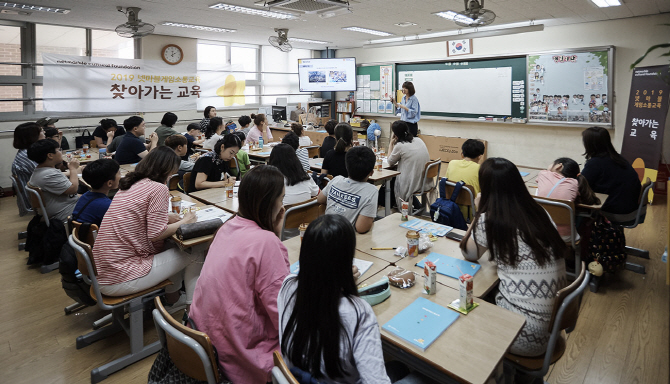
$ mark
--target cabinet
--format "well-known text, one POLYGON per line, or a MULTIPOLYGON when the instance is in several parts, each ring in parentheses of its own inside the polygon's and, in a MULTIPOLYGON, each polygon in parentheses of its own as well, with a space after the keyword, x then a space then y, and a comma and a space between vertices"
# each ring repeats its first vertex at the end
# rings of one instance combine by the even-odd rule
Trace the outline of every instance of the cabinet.
POLYGON ((329 100, 318 102, 308 102, 308 112, 312 107, 316 107, 316 114, 320 125, 324 125, 329 120, 333 118, 333 115, 331 109, 332 102, 329 100))
POLYGON ((336 101, 337 110, 338 122, 348 122, 352 116, 355 109, 355 101, 336 101))

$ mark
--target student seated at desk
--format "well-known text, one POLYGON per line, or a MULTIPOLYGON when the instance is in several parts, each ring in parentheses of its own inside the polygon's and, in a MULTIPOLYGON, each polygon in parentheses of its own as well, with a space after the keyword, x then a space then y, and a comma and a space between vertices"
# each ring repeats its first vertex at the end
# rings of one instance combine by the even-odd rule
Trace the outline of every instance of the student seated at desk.
POLYGON ((376 158, 373 151, 367 147, 356 147, 350 149, 346 154, 346 165, 350 177, 337 176, 329 182, 317 199, 320 204, 327 204, 325 214, 339 214, 345 216, 354 226, 358 233, 367 233, 371 228, 377 213, 378 190, 375 186, 367 182, 368 178, 373 174, 376 158))
POLYGON ((333 176, 340 176, 348 177, 347 164, 346 166, 345 157, 347 152, 353 145, 353 130, 348 123, 339 123, 335 128, 334 132, 335 132, 336 143, 335 148, 327 153, 323 160, 321 174, 329 174, 333 176))
POLYGON ((248 116, 246 115, 242 115, 238 120, 239 125, 236 129, 237 132, 243 132, 245 136, 246 137, 247 137, 251 128, 252 119, 248 116))
POLYGON ((277 298, 282 282, 289 273, 289 262, 287 249, 278 238, 285 212, 282 204, 284 192, 284 177, 276 167, 261 165, 250 170, 241 181, 238 194, 239 202, 238 215, 226 222, 216 234, 211 246, 198 282, 190 315, 200 331, 205 332, 211 339, 218 352, 218 358, 223 370, 230 380, 237 384, 257 384, 271 381, 271 370, 273 366, 273 351, 279 349, 277 298))
POLYGON ((37 165, 29 181, 31 185, 38 187, 43 191, 42 196, 48 218, 64 221, 71 215, 79 197, 77 194, 78 186, 78 179, 79 161, 75 158, 68 164, 69 174, 61 172, 60 170, 55 168, 63 162, 62 154, 57 142, 50 139, 43 139, 34 143, 28 148, 27 155, 30 160, 34 161, 37 165))
POLYGON ((158 138, 155 132, 149 136, 150 144, 145 144, 140 137, 145 135, 145 123, 144 119, 138 116, 132 116, 124 121, 124 126, 127 131, 115 152, 114 158, 120 165, 137 163, 157 146, 158 138))
POLYGON ((171 112, 166 112, 161 121, 161 127, 156 128, 155 132, 158 136, 158 140, 157 145, 160 146, 164 145, 166 138, 172 135, 180 134, 175 129, 174 131, 174 126, 178 120, 178 116, 171 112))
POLYGON ((526 317, 526 323, 509 349, 511 353, 523 356, 537 356, 545 353, 550 334, 549 324, 556 295, 567 284, 564 258, 566 247, 549 215, 529 194, 517 167, 508 160, 501 158, 489 158, 481 166, 479 173, 481 189, 481 199, 474 218, 460 245, 464 259, 475 262, 489 249, 490 259, 497 263, 497 272, 500 282, 495 299, 496 305, 526 317))
POLYGON ((641 185, 637 172, 632 167, 613 147, 608 129, 600 127, 589 127, 582 133, 586 159, 582 172, 594 192, 607 194, 608 196, 602 207, 603 214, 613 221, 623 222, 635 219, 633 214, 638 208, 641 185))
POLYGON ((214 146, 213 150, 199 157, 195 164, 191 173, 191 184, 188 192, 192 192, 204 189, 224 187, 229 181, 229 179, 235 180, 235 178, 231 178, 228 173, 230 170, 230 161, 234 158, 241 147, 241 142, 238 136, 230 134, 219 140, 214 146))
POLYGON ((44 131, 45 138, 53 140, 57 142, 60 149, 62 146, 63 132, 56 128, 50 127, 46 127, 45 126, 44 131))
POLYGON ((265 134, 265 143, 271 142, 274 139, 269 128, 268 122, 265 114, 251 114, 251 119, 253 120, 254 126, 249 130, 249 134, 247 136, 247 142, 254 144, 258 144, 259 138, 263 136, 263 131, 265 134))
MULTIPOLYGON (((194 145, 201 145, 205 139, 197 139, 202 134, 200 131, 200 125, 197 123, 192 123, 187 126, 187 131, 184 135, 186 138, 188 143, 187 146, 187 157, 195 153, 194 145)), ((182 160, 187 160, 186 158, 182 160)))
MULTIPOLYGON (((537 196, 570 201, 589 205, 599 203, 599 199, 595 195, 591 189, 588 182, 585 177, 581 175, 579 165, 573 160, 569 158, 559 158, 552 163, 547 170, 543 170, 538 173, 537 180, 538 185, 537 196)), ((566 225, 558 225, 557 229, 564 241, 569 242, 571 237, 571 228, 566 225)))
POLYGON ((299 160, 302 167, 305 172, 309 172, 310 168, 308 150, 304 148, 300 148, 299 139, 295 133, 291 131, 286 134, 282 139, 282 144, 287 144, 293 148, 297 157, 299 160))
POLYGON ((111 144, 108 140, 107 145, 107 153, 109 154, 113 154, 116 150, 122 141, 125 136, 126 132, 124 128, 124 127, 117 126, 115 131, 114 132, 114 137, 111 141, 111 144))
POLYGON ((179 173, 181 174, 192 171, 194 164, 193 162, 183 160, 187 153, 188 149, 188 139, 183 135, 179 134, 175 134, 167 137, 164 144, 168 147, 174 150, 181 160, 179 168, 179 173))
MULTIPOLYGON (((240 149, 236 154, 237 162, 237 168, 231 170, 231 174, 239 179, 240 179, 247 173, 251 166, 250 160, 248 154, 245 150, 240 149)), ((245 146, 246 136, 243 131, 237 131, 232 134, 237 136, 240 140, 241 148, 245 146)))
MULTIPOLYGON (((478 175, 480 167, 479 162, 485 151, 484 143, 479 140, 473 139, 469 139, 463 142, 461 156, 463 160, 451 160, 448 164, 446 175, 447 180, 455 182, 462 181, 466 184, 473 187, 473 193, 475 197, 480 193, 479 179, 478 175)), ((473 218, 474 212, 471 212, 469 206, 459 206, 464 218, 469 221, 473 218)))
POLYGON ((225 127, 222 118, 218 117, 214 117, 209 120, 209 125, 205 132, 205 139, 202 144, 203 149, 213 150, 214 146, 219 140, 223 138, 225 127))
POLYGON ((95 224, 100 227, 102 220, 112 201, 108 196, 109 191, 113 189, 118 189, 121 176, 120 171, 120 167, 117 162, 111 159, 99 159, 91 163, 87 164, 82 172, 82 176, 84 180, 92 189, 83 194, 79 199, 72 213, 72 219, 77 222, 95 224))
POLYGON ((299 146, 302 147, 307 146, 311 146, 312 142, 310 137, 304 134, 304 129, 302 125, 298 123, 292 123, 291 126, 291 130, 298 136, 299 140, 299 146))
MULTIPOLYGON (((393 134, 390 143, 388 151, 388 162, 389 166, 397 165, 397 170, 402 173, 395 178, 392 188, 392 199, 396 204, 397 207, 401 207, 401 201, 413 201, 414 208, 421 208, 418 199, 414 202, 413 193, 422 189, 424 181, 421 177, 426 164, 430 161, 430 156, 424 142, 420 138, 413 136, 406 122, 399 120, 392 123, 392 130, 393 134)), ((385 202, 384 196, 380 194, 379 202, 382 206, 385 202)), ((433 185, 427 185, 429 189, 433 185)))
POLYGON ((45 139, 44 130, 38 124, 31 122, 18 125, 14 130, 13 143, 14 148, 18 150, 12 163, 11 168, 11 173, 17 177, 16 182, 20 184, 17 193, 22 201, 22 205, 17 201, 20 211, 21 216, 25 215, 31 207, 30 200, 25 190, 26 185, 30 179, 37 165, 34 161, 30 160, 27 155, 27 150, 31 145, 39 140, 45 139))
POLYGON ((290 205, 300 203, 318 195, 320 190, 313 180, 303 169, 292 147, 287 144, 279 144, 273 148, 267 164, 277 167, 281 171, 285 178, 285 196, 283 200, 283 205, 290 205))
POLYGON ((113 140, 116 137, 117 125, 116 121, 113 119, 102 119, 99 126, 94 130, 93 134, 96 144, 98 148, 106 148, 113 140))
POLYGON ((335 148, 335 145, 337 141, 334 134, 334 130, 337 124, 337 120, 331 119, 326 122, 324 127, 329 136, 325 137, 319 150, 319 157, 324 158, 327 153, 331 150, 335 148))
POLYGON ((210 124, 210 119, 216 117, 217 114, 214 106, 208 106, 204 109, 203 114, 204 112, 204 117, 201 121, 200 124, 200 128, 201 132, 205 133, 207 129, 210 124))
POLYGON ((204 252, 188 253, 164 241, 176 233, 180 225, 197 222, 195 213, 186 212, 182 218, 170 212, 170 194, 166 184, 168 177, 177 171, 180 159, 172 149, 162 146, 152 151, 135 167, 135 171, 128 173, 120 182, 119 189, 102 221, 93 251, 93 255, 97 269, 101 293, 110 296, 122 296, 136 293, 154 286, 168 278, 174 283, 165 288, 167 304, 175 308, 190 304, 204 258, 204 252), (180 296, 179 291, 183 282, 185 286, 186 294, 180 296))

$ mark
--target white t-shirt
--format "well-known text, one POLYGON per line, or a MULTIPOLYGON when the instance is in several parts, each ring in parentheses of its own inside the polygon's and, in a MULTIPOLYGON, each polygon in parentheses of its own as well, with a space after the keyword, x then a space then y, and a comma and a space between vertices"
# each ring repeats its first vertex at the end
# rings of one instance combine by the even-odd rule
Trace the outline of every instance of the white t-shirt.
POLYGON ((205 140, 202 144, 203 149, 213 150, 215 145, 219 140, 223 138, 224 137, 215 133, 210 138, 205 140))
POLYGON ((366 182, 360 182, 341 176, 337 176, 327 184, 323 191, 327 197, 327 203, 326 214, 339 214, 345 216, 354 226, 359 214, 372 218, 376 217, 377 211, 378 191, 375 186, 366 182))
POLYGON ((285 181, 285 195, 283 201, 284 206, 303 202, 313 197, 317 196, 320 191, 319 187, 315 184, 314 180, 310 176, 309 180, 306 180, 292 186, 288 186, 286 178, 285 181))
POLYGON ((308 146, 312 145, 312 142, 309 136, 304 135, 299 137, 299 146, 308 146))

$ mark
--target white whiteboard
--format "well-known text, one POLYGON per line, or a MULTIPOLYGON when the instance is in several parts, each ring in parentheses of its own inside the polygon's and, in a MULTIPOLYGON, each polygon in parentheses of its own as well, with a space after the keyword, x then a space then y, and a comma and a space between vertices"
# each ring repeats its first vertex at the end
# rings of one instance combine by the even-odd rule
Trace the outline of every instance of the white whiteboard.
POLYGON ((434 112, 488 115, 512 115, 512 67, 506 67, 494 68, 460 69, 399 72, 399 79, 411 78, 415 88, 422 112, 434 112))

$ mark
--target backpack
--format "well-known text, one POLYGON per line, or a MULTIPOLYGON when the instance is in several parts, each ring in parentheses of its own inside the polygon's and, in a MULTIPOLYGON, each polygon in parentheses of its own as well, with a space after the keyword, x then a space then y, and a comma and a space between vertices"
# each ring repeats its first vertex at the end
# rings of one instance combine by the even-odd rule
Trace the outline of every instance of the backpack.
POLYGON ((36 215, 28 224, 25 250, 29 252, 27 265, 35 265, 37 264, 50 265, 58 261, 60 252, 62 247, 67 241, 67 233, 64 225, 62 221, 55 219, 50 219, 48 228, 45 223, 41 221, 41 216, 36 215))
MULTIPOLYGON (((81 274, 77 274, 78 268, 78 261, 74 250, 69 243, 65 243, 61 249, 59 260, 59 272, 61 275, 61 285, 68 297, 83 305, 90 306, 96 305, 96 301, 90 296, 90 285, 83 278, 81 274)), ((86 223, 81 225, 79 232, 84 239, 89 230, 91 224, 86 223)))
POLYGON ((624 233, 622 227, 613 225, 609 220, 602 215, 599 215, 594 222, 590 236, 590 242, 588 250, 586 264, 596 260, 603 266, 603 270, 607 272, 613 273, 624 268, 626 263, 627 255, 625 249, 626 244, 624 233))
POLYGON ((430 214, 432 221, 441 224, 450 226, 458 229, 467 230, 467 225, 459 206, 455 202, 464 184, 464 181, 457 182, 451 197, 447 200, 445 191, 446 187, 446 178, 441 178, 439 184, 439 198, 434 203, 430 205, 430 214))

